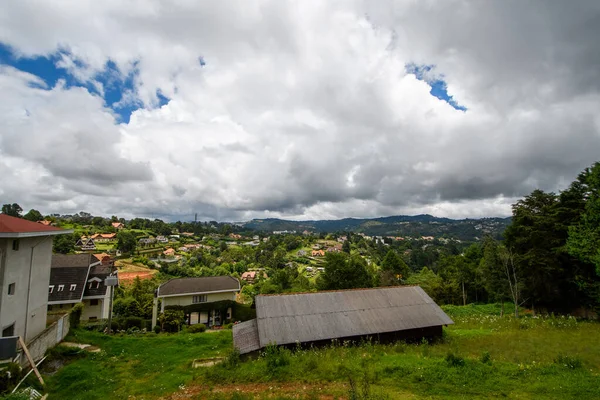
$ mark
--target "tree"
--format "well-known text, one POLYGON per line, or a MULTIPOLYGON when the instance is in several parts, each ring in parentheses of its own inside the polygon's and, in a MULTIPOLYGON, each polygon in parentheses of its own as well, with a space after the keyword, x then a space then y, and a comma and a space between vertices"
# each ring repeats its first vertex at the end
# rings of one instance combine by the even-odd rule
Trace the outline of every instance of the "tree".
POLYGON ((325 290, 346 289, 372 287, 372 278, 368 272, 365 260, 359 256, 351 256, 342 252, 340 253, 327 253, 324 266, 325 270, 320 276, 318 282, 319 289, 325 290))
POLYGON ((20 218, 23 210, 17 203, 12 203, 14 204, 4 204, 2 207, 2 213, 11 216, 20 218))
POLYGON ((133 233, 125 231, 120 231, 117 235, 117 246, 116 244, 117 249, 121 251, 126 253, 130 253, 134 251, 136 247, 137 243, 136 237, 133 233))
POLYGON ((350 242, 349 240, 346 240, 343 242, 342 251, 348 254, 350 254, 351 249, 350 242))
POLYGON ((596 162, 592 167, 585 170, 579 175, 578 179, 584 199, 584 209, 579 222, 575 225, 569 227, 568 234, 567 246, 569 254, 584 262, 593 264, 596 268, 596 272, 600 277, 600 163, 596 162))
POLYGON ((58 235, 54 237, 53 244, 53 252, 61 254, 69 254, 75 250, 75 245, 78 237, 74 234, 66 234, 64 235, 58 235))
POLYGON ((515 317, 518 318, 519 314, 518 309, 526 300, 521 300, 522 283, 519 271, 514 261, 514 256, 511 250, 506 248, 502 248, 499 254, 501 260, 504 274, 508 283, 510 296, 513 302, 514 306, 515 317))
POLYGON ((379 284, 382 286, 390 286, 397 285, 408 278, 410 270, 408 266, 399 256, 395 251, 389 249, 382 263, 382 269, 379 276, 379 284))
POLYGON ((33 222, 36 222, 42 220, 43 218, 42 214, 38 211, 34 209, 31 209, 30 211, 23 216, 23 218, 33 222))

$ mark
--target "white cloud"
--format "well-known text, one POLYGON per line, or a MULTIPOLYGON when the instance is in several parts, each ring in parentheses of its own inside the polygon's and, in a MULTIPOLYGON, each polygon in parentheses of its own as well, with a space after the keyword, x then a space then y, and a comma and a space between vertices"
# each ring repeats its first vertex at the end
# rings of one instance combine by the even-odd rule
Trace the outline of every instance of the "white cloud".
POLYGON ((83 1, 67 5, 59 1, 12 1, 0 19, 0 39, 25 56, 51 54, 60 48, 70 52, 60 63, 79 80, 91 83, 111 59, 124 77, 134 74, 134 90, 124 97, 122 104, 142 103, 128 124, 119 124, 100 98, 83 89, 56 87, 46 91, 31 85, 35 78, 4 67, 0 72, 1 95, 0 117, 10 123, 0 130, 0 168, 11 172, 2 178, 1 198, 47 211, 74 212, 83 209, 102 214, 192 216, 196 211, 206 218, 238 219, 270 215, 303 218, 329 218, 427 212, 440 216, 460 217, 510 214, 510 202, 537 187, 556 191, 599 156, 600 134, 597 111, 600 107, 598 24, 592 22, 599 9, 595 2, 581 3, 577 10, 555 3, 433 1, 413 2, 290 2, 280 1, 199 3, 186 1, 169 2, 156 0, 147 2, 83 1), (404 71, 409 63, 436 65, 431 79, 443 76, 454 99, 469 110, 465 113, 430 95, 430 86, 404 71), (20 185, 13 184, 24 165, 36 172, 20 185), (172 100, 159 108, 157 90, 172 100))

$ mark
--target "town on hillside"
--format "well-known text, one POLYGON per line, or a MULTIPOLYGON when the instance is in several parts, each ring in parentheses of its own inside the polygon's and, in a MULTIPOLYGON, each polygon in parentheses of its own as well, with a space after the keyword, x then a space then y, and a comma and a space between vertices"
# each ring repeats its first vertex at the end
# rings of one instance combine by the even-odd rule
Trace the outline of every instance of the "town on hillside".
MULTIPOLYGON (((452 342, 468 346, 471 335, 491 335, 496 329, 507 334, 537 335, 549 329, 581 329, 597 339, 600 275, 584 237, 598 241, 597 225, 582 225, 597 218, 595 208, 587 207, 596 195, 587 196, 576 183, 559 195, 536 191, 516 204, 511 222, 498 236, 489 233, 466 240, 445 235, 435 236, 419 232, 378 236, 355 231, 277 230, 268 232, 242 224, 216 222, 167 222, 157 219, 102 217, 83 212, 71 215, 44 215, 34 209, 25 213, 18 203, 4 203, 0 217, 0 354, 3 391, 27 387, 34 393, 64 393, 69 367, 89 357, 99 357, 98 371, 108 368, 108 360, 124 338, 142 355, 171 358, 180 372, 201 367, 200 381, 234 371, 258 368, 265 361, 269 378, 295 367, 289 356, 295 351, 307 358, 316 350, 324 357, 338 346, 405 346, 401 347, 375 347, 373 354, 390 351, 431 357, 430 352, 449 348, 445 363, 452 368, 474 362, 454 353, 452 342), (177 338, 187 338, 193 345, 182 347, 177 338), (583 203, 572 202, 572 196, 581 196, 583 203)), ((184 375, 168 374, 166 366, 160 368, 171 391, 192 383, 191 377, 176 385, 184 375)), ((556 359, 576 368, 598 362, 578 354, 556 359)), ((501 357, 490 344, 481 357, 484 366, 501 357)), ((350 392, 360 378, 365 386, 370 379, 348 372, 350 392)), ((557 331, 556 339, 566 346, 565 337, 557 331)), ((598 379, 593 366, 587 380, 598 379)))

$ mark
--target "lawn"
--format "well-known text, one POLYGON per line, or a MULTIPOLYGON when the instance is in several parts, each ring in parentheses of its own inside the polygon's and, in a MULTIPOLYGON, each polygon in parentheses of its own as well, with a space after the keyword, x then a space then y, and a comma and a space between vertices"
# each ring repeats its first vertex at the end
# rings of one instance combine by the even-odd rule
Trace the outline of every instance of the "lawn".
POLYGON ((99 333, 77 330, 68 339, 98 346, 103 351, 76 359, 51 376, 46 376, 51 399, 199 399, 326 398, 381 399, 412 398, 417 399, 480 398, 561 399, 567 398, 600 399, 600 324, 566 317, 525 317, 518 320, 510 316, 498 317, 499 307, 495 306, 446 307, 455 324, 446 328, 443 340, 433 344, 426 343, 379 345, 367 342, 357 346, 339 343, 326 348, 297 351, 270 349, 256 359, 240 360, 234 356, 228 356, 227 361, 214 367, 191 369, 192 359, 229 355, 231 348, 231 331, 191 334, 187 333, 109 337, 99 333))

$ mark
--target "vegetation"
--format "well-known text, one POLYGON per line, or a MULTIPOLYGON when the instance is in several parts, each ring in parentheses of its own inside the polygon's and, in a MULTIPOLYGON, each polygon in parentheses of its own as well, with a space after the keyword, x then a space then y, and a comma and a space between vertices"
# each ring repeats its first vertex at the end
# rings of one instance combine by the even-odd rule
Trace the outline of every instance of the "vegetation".
POLYGON ((76 399, 177 398, 176 393, 188 393, 193 398, 214 399, 295 398, 299 394, 308 399, 323 396, 346 398, 476 398, 513 397, 538 399, 549 398, 572 398, 591 399, 600 397, 600 330, 597 322, 578 321, 574 317, 526 314, 520 318, 509 315, 499 316, 503 307, 499 304, 443 307, 456 323, 446 328, 443 340, 435 343, 397 343, 382 345, 367 341, 357 345, 343 342, 333 343, 327 347, 302 350, 267 347, 257 359, 240 359, 239 353, 231 351, 231 330, 208 333, 145 334, 108 336, 95 332, 75 330, 67 340, 93 344, 102 350, 98 353, 74 354, 69 363, 51 376, 46 376, 51 399, 70 398, 76 399), (212 367, 194 369, 190 367, 192 360, 223 357, 224 361, 212 367))

